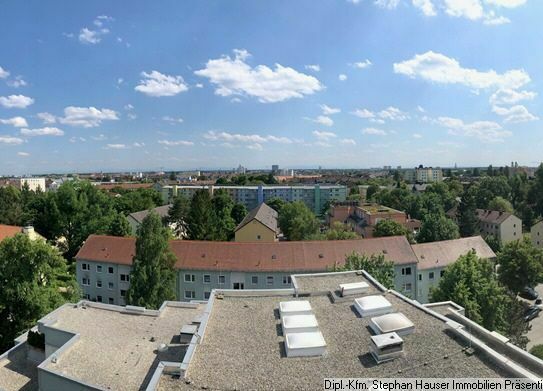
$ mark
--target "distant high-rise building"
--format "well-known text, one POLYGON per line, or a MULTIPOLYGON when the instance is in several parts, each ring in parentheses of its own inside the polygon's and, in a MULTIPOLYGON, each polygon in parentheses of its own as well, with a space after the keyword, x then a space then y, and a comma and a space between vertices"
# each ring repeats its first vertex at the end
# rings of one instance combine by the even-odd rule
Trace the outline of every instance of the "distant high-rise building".
POLYGON ((404 173, 404 178, 407 182, 412 183, 423 183, 440 182, 443 180, 443 176, 442 169, 440 168, 425 167, 421 165, 413 169, 406 170, 404 173))
POLYGON ((271 170, 273 174, 275 174, 279 172, 279 165, 272 165, 272 169, 271 170))

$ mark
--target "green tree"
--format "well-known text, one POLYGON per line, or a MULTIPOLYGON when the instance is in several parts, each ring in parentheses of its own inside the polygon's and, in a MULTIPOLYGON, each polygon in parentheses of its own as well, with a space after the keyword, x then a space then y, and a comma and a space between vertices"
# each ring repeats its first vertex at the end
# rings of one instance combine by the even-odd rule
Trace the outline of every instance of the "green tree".
POLYGON ((394 262, 386 260, 383 254, 374 255, 368 256, 354 251, 346 257, 344 265, 332 265, 332 270, 338 272, 356 270, 363 270, 368 273, 384 286, 389 289, 394 288, 394 262))
POLYGON ((460 235, 463 237, 469 237, 475 235, 479 230, 478 221, 476 211, 476 203, 474 191, 471 187, 465 191, 458 206, 457 211, 457 216, 460 235))
POLYGON ((279 226, 281 230, 288 239, 293 241, 300 240, 307 240, 319 232, 319 222, 311 210, 301 201, 294 201, 283 206, 279 215, 279 226))
POLYGON ((513 207, 510 202, 502 197, 498 196, 497 196, 490 201, 488 205, 488 209, 503 212, 513 213, 513 207))
POLYGON ((114 197, 114 206, 117 211, 126 215, 140 211, 152 209, 158 206, 162 205, 162 199, 160 193, 154 189, 142 188, 134 190, 129 190, 116 188, 111 191, 119 196, 114 197))
POLYGON ((484 239, 485 241, 492 250, 493 251, 496 253, 498 253, 501 249, 501 244, 498 238, 494 235, 487 235, 484 239))
POLYGON ((430 214, 425 217, 422 223, 420 230, 417 236, 417 242, 430 242, 454 239, 458 238, 459 236, 458 226, 452 221, 442 214, 430 214))
POLYGON ((509 337, 520 346, 526 343, 524 335, 528 330, 529 325, 522 320, 523 312, 521 305, 516 298, 508 293, 505 287, 500 284, 494 272, 493 263, 488 260, 479 258, 474 251, 470 251, 447 268, 437 287, 431 290, 431 302, 438 302, 451 300, 465 308, 466 316, 491 331, 495 330, 509 337))
POLYGON ((182 195, 177 195, 174 199, 172 204, 165 219, 166 224, 171 224, 174 228, 174 235, 179 238, 187 234, 187 222, 189 218, 190 210, 190 202, 188 198, 182 195))
POLYGON ((234 203, 229 194, 223 189, 221 189, 216 191, 212 199, 212 225, 211 227, 213 231, 212 240, 221 241, 229 241, 234 235, 234 230, 236 226, 234 219, 232 217, 232 211, 234 203))
POLYGON ((376 224, 374 228, 373 235, 375 237, 402 236, 406 236, 409 241, 413 241, 413 236, 409 229, 403 225, 393 220, 385 219, 386 220, 381 220, 376 224))
POLYGON ((190 209, 187 222, 187 229, 189 238, 193 240, 213 240, 213 214, 211 198, 209 192, 204 189, 196 191, 191 200, 190 209))
POLYGON ((233 207, 232 206, 231 216, 233 219, 236 225, 240 224, 243 219, 244 219, 248 212, 247 209, 243 204, 239 203, 235 203, 233 207))
POLYGON ((112 219, 109 225, 107 232, 108 235, 125 237, 126 236, 130 236, 132 233, 132 231, 129 223, 125 216, 118 212, 112 219))
POLYGON ((533 346, 530 350, 530 353, 535 356, 541 359, 543 359, 543 345, 541 344, 533 346))
POLYGON ((371 184, 373 185, 369 185, 366 191, 366 199, 368 200, 372 200, 375 194, 377 194, 380 190, 379 186, 375 184, 371 184))
POLYGON ((0 187, 0 224, 15 225, 22 225, 22 215, 23 213, 21 201, 21 195, 19 190, 13 186, 9 186, 5 187, 0 187))
POLYGON ((267 205, 276 211, 276 212, 281 213, 282 208, 287 204, 287 202, 280 198, 276 197, 273 197, 266 201, 266 203, 267 205))
POLYGON ((533 287, 538 283, 543 281, 543 250, 539 249, 532 245, 531 241, 525 237, 524 239, 505 244, 497 257, 499 280, 514 294, 519 293, 525 286, 533 287))
POLYGON ((143 221, 137 232, 136 243, 136 251, 133 261, 133 267, 130 278, 130 286, 126 295, 127 304, 154 309, 158 309, 165 300, 175 300, 175 283, 176 273, 174 267, 176 258, 169 247, 169 232, 162 224, 161 219, 155 212, 151 212, 143 221))
POLYGON ((76 302, 80 296, 78 285, 73 275, 68 274, 65 260, 50 246, 45 242, 40 240, 33 242, 26 235, 18 234, 14 237, 5 239, 0 243, 0 280, 2 284, 0 291, 0 351, 3 351, 11 346, 13 339, 21 333, 34 326, 37 320, 67 301, 76 302))
POLYGON ((352 229, 349 225, 338 222, 334 222, 330 230, 327 231, 324 235, 324 239, 329 240, 348 240, 360 238, 352 229))

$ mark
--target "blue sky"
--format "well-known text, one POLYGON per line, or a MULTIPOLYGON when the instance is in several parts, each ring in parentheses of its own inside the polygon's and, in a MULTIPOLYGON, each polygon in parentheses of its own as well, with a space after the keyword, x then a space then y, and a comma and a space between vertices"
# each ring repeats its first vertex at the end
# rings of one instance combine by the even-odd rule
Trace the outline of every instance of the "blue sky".
POLYGON ((543 75, 541 47, 543 2, 532 0, 399 0, 241 1, 14 1, 3 1, 0 16, 0 134, 0 174, 79 171, 231 168, 240 164, 252 168, 265 168, 277 163, 282 167, 372 167, 386 165, 502 165, 512 161, 530 165, 539 164, 543 143, 540 136, 540 92, 543 75))

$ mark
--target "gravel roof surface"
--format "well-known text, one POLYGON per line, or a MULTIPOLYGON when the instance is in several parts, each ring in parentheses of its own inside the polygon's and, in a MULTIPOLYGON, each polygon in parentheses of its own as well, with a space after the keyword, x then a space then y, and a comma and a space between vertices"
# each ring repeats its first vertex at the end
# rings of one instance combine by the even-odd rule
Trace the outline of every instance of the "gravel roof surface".
POLYGON ((378 294, 383 293, 374 286, 371 282, 367 281, 364 277, 353 272, 354 273, 349 273, 334 275, 329 274, 306 276, 296 276, 296 281, 298 285, 298 294, 305 294, 317 292, 324 292, 339 290, 339 284, 346 283, 362 282, 360 281, 368 282, 369 288, 367 294, 378 294))
MULTIPOLYGON (((58 357, 57 364, 49 363, 48 368, 91 384, 115 390, 136 390, 148 382, 158 362, 163 357, 158 357, 156 350, 160 343, 176 343, 174 336, 178 335, 183 325, 190 323, 195 316, 201 313, 203 306, 194 309, 167 306, 158 317, 127 314, 90 307, 73 307, 65 306, 57 314, 57 322, 51 326, 76 333, 81 335, 74 345, 58 357)), ((182 361, 184 354, 177 346, 171 349, 179 352, 177 360, 167 357, 171 361, 182 361)))
POLYGON ((29 391, 38 390, 38 378, 36 365, 26 359, 26 343, 24 347, 20 348, 7 358, 0 360, 0 390, 10 391, 15 390, 22 390, 29 391))
POLYGON ((323 295, 299 298, 310 301, 321 331, 327 343, 327 351, 324 356, 289 358, 285 357, 284 342, 277 310, 280 301, 290 300, 285 297, 240 297, 226 296, 221 300, 215 301, 203 342, 198 347, 187 372, 188 385, 184 380, 164 376, 158 389, 206 389, 237 390, 268 389, 284 390, 299 389, 322 389, 324 378, 333 377, 430 377, 500 377, 509 375, 477 354, 469 356, 462 352, 463 344, 454 339, 443 322, 390 294, 384 294, 397 310, 407 316, 415 325, 414 333, 404 337, 404 357, 377 365, 369 354, 370 344, 369 318, 359 318, 353 309, 352 302, 343 302, 332 304, 328 296, 323 295))

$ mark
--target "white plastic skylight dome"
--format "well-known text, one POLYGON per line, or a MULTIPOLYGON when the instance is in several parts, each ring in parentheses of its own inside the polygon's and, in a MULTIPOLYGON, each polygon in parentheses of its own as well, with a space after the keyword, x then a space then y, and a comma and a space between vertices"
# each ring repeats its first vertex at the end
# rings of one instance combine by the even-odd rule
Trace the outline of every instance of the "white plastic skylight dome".
POLYGON ((312 314, 312 309, 311 305, 308 301, 304 300, 302 301, 294 301, 280 302, 279 309, 281 317, 288 315, 307 315, 312 314))
POLYGON ((376 334, 381 334, 394 332, 401 336, 411 334, 414 330, 414 325, 406 316, 401 313, 391 313, 372 318, 370 321, 370 326, 376 334))
POLYGON ((284 334, 290 333, 311 332, 319 331, 318 327, 318 323, 316 317, 312 315, 286 315, 282 317, 282 325, 284 334))
POLYGON ((355 299, 355 307, 357 311, 362 317, 375 316, 379 315, 386 314, 392 311, 392 305, 384 296, 378 295, 374 295, 370 296, 367 296, 360 298, 355 299))
POLYGON ((285 348, 287 357, 314 356, 320 356, 326 352, 326 343, 321 332, 317 331, 318 332, 290 333, 285 335, 285 348))

